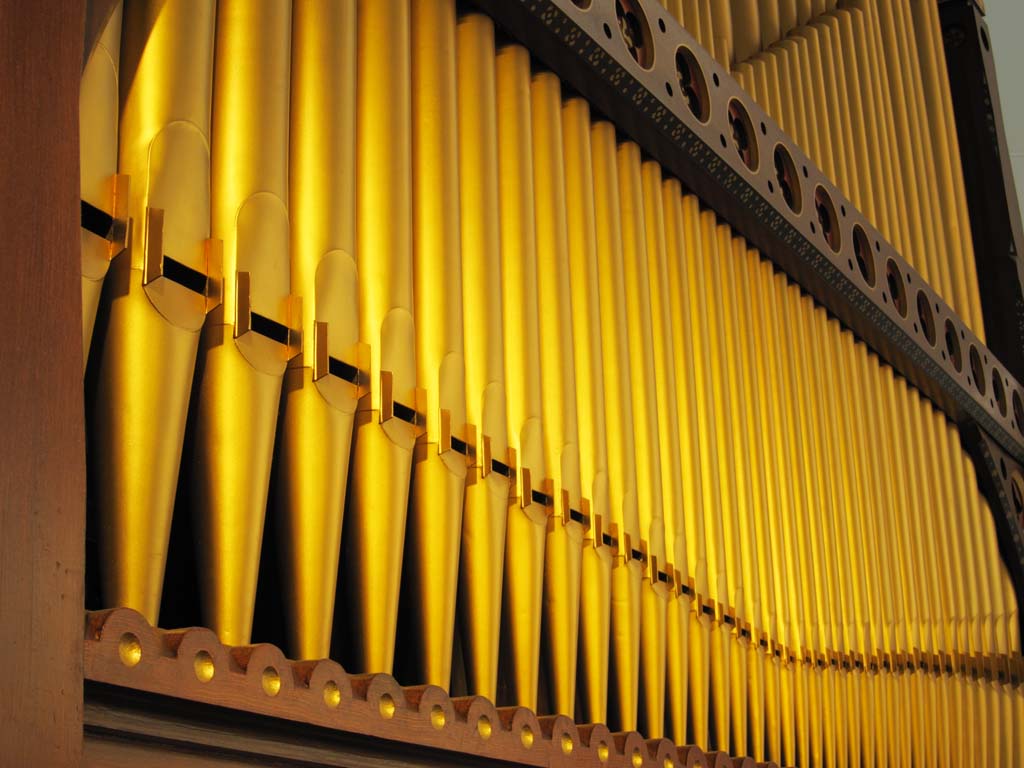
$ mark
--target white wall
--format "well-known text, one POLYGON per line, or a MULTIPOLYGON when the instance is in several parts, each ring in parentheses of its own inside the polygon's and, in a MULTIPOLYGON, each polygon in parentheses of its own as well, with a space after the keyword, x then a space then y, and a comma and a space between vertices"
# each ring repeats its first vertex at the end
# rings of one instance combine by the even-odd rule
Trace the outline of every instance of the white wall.
POLYGON ((1021 37, 1024 32, 1024 0, 985 0, 986 18, 997 69, 997 77, 1007 140, 1013 166, 1019 204, 1024 211, 1024 81, 1024 47, 1021 37))

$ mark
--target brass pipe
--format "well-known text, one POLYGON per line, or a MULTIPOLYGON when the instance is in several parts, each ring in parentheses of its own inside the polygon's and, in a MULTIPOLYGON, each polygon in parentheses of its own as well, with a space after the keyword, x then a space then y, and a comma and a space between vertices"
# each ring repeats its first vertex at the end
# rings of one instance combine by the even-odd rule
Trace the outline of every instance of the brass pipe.
POLYGON ((400 608, 403 614, 398 643, 403 658, 401 667, 412 682, 448 688, 451 674, 460 545, 468 452, 456 451, 454 440, 471 441, 466 413, 458 180, 456 93, 456 16, 454 0, 414 0, 411 5, 412 105, 413 282, 417 385, 425 394, 425 429, 414 449, 400 608))
POLYGON ((460 634, 469 693, 497 700, 501 600, 510 478, 492 467, 493 459, 510 466, 506 413, 504 348, 502 329, 502 301, 499 208, 494 30, 490 19, 477 13, 460 17, 457 29, 457 93, 464 348, 467 422, 477 428, 472 442, 476 450, 467 480, 461 544, 459 597, 460 634))
MULTIPOLYGON (((119 190, 116 176, 118 167, 119 79, 123 2, 117 2, 83 70, 80 86, 79 117, 80 199, 115 217, 125 201, 117 200, 119 190)), ((121 246, 83 228, 81 236, 82 323, 83 367, 88 363, 93 331, 104 280, 109 267, 110 259, 117 255, 121 246)))
POLYGON ((289 202, 291 229, 291 285, 304 299, 302 317, 302 353, 285 372, 273 484, 280 549, 283 599, 290 652, 298 658, 318 659, 329 656, 353 425, 360 384, 330 374, 330 358, 359 367, 357 271, 355 259, 355 8, 351 3, 323 8, 306 0, 297 0, 293 5, 292 40, 289 202))
MULTIPOLYGON (((656 392, 650 383, 655 381, 655 365, 649 264, 647 255, 645 198, 640 151, 636 144, 625 142, 619 146, 617 154, 627 315, 631 368, 636 377, 632 386, 639 516, 641 540, 646 546, 641 604, 640 679, 638 726, 644 733, 660 734, 663 728, 664 714, 664 682, 666 655, 667 588, 657 577, 658 569, 664 567, 666 550, 663 494, 656 392)), ((643 553, 644 546, 639 542, 633 545, 643 553)))
POLYGON ((212 235, 224 242, 224 300, 203 328, 195 389, 194 441, 188 486, 190 503, 196 514, 199 571, 204 620, 226 644, 245 644, 250 640, 263 529, 283 373, 294 348, 290 339, 283 344, 251 329, 251 315, 258 312, 288 329, 299 324, 289 296, 288 138, 291 2, 242 3, 223 0, 218 4, 212 154, 212 235))
POLYGON ((407 3, 362 1, 357 4, 356 217, 360 341, 369 347, 368 394, 361 399, 356 414, 341 556, 339 612, 349 618, 351 629, 342 635, 338 656, 349 672, 392 672, 413 450, 422 425, 424 406, 417 392, 414 319, 412 174, 411 57, 410 9, 407 3))
POLYGON ((585 525, 579 518, 584 508, 580 488, 580 462, 573 329, 563 151, 561 85, 553 74, 544 72, 534 75, 531 85, 531 112, 537 264, 537 296, 542 342, 540 346, 544 453, 555 501, 554 514, 548 518, 545 563, 543 637, 542 648, 553 712, 574 714, 580 605, 580 585, 585 525))
POLYGON ((592 126, 591 133, 602 350, 608 459, 608 479, 611 522, 614 527, 615 549, 611 581, 612 598, 608 723, 617 730, 636 729, 639 690, 640 616, 642 565, 632 554, 633 542, 640 542, 632 386, 630 364, 616 140, 614 126, 601 120, 592 126))
POLYGON ((502 261, 503 317, 508 432, 518 462, 515 500, 508 513, 506 538, 501 657, 507 674, 498 673, 507 681, 508 693, 499 692, 499 700, 535 709, 537 704, 546 527, 551 506, 533 499, 533 490, 548 490, 543 436, 540 349, 530 99, 530 59, 526 49, 511 44, 498 50, 496 71, 498 135, 498 176, 501 180, 500 240, 502 261))
POLYGON ((133 607, 155 625, 158 621, 168 543, 199 336, 208 309, 207 298, 165 278, 160 271, 166 255, 184 265, 207 274, 210 255, 216 250, 210 242, 210 139, 215 7, 213 3, 130 3, 123 16, 120 77, 122 96, 118 168, 133 181, 128 212, 136 226, 128 249, 113 261, 101 305, 102 345, 94 349, 95 391, 91 397, 88 441, 90 494, 100 513, 99 557, 104 604, 133 607))
POLYGON ((688 740, 687 728, 690 712, 690 679, 688 658, 697 652, 690 644, 690 628, 700 629, 696 600, 697 594, 708 595, 708 581, 704 515, 705 494, 714 492, 705 488, 703 479, 706 473, 701 461, 701 422, 697 378, 698 362, 695 356, 696 332, 692 320, 693 305, 701 288, 690 283, 686 268, 686 262, 699 257, 690 250, 690 227, 697 228, 698 203, 692 195, 684 196, 678 179, 666 179, 663 183, 667 269, 666 285, 672 332, 673 357, 678 379, 674 388, 679 435, 682 503, 671 540, 684 549, 676 557, 677 562, 686 562, 686 569, 676 568, 676 590, 669 609, 669 626, 667 667, 668 719, 672 739, 680 744, 688 740))
POLYGON ((577 681, 580 694, 577 707, 584 722, 607 722, 609 652, 611 640, 612 570, 615 551, 603 541, 612 521, 608 462, 602 321, 602 307, 600 297, 594 175, 591 148, 591 119, 589 105, 577 96, 567 100, 562 107, 563 146, 565 170, 565 188, 572 315, 578 420, 581 496, 591 501, 582 557, 579 659, 577 681))

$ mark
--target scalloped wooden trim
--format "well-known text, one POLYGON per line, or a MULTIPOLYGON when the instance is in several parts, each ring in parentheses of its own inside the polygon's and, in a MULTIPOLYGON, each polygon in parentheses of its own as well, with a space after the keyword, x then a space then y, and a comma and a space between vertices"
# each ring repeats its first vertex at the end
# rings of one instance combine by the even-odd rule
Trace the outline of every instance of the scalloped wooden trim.
POLYGON ((733 760, 723 753, 706 753, 694 746, 678 746, 666 739, 645 740, 638 732, 611 733, 604 724, 578 725, 565 715, 541 716, 524 707, 498 707, 482 696, 451 698, 438 686, 403 687, 387 674, 349 675, 334 661, 290 661, 275 645, 224 646, 208 628, 193 628, 169 631, 152 628, 141 614, 126 608, 86 613, 84 667, 87 680, 412 745, 430 747, 477 758, 500 760, 526 766, 562 766, 604 768, 674 768, 756 766, 749 758, 733 760))

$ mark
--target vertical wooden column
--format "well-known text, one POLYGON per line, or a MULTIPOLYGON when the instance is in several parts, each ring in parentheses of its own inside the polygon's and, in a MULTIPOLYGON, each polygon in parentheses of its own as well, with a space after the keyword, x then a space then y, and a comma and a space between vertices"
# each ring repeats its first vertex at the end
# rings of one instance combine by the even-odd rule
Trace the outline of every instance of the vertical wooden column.
POLYGON ((6 84, 0 108, 0 230, 4 233, 0 272, 5 297, 0 302, 0 427, 5 440, 0 466, 0 643, 5 655, 4 693, 0 700, 0 759, 7 765, 77 766, 80 762, 82 717, 82 622, 85 509, 85 482, 79 253, 78 93, 82 62, 84 2, 80 0, 31 3, 0 0, 0 76, 6 84))

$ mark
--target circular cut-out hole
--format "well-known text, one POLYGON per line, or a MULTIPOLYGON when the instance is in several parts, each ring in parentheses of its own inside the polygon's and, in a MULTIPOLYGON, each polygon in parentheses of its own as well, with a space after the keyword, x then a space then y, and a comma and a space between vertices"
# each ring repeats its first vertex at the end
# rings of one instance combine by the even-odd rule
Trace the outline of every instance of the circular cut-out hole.
POLYGON ((659 18, 658 22, 659 28, 662 33, 665 33, 667 30, 666 24, 663 18, 659 18))
POLYGON ((729 104, 728 111, 728 118, 732 131, 733 143, 741 159, 749 170, 756 172, 759 164, 757 141, 747 109, 738 99, 732 99, 729 104))
POLYGON ((1014 390, 1011 396, 1013 413, 1017 428, 1022 431, 1024 431, 1024 404, 1018 391, 1014 390))
POLYGON ((853 234, 854 251, 857 265, 862 277, 869 287, 874 287, 876 282, 875 263, 866 234, 860 225, 854 225, 853 234))
POLYGON ((665 84, 666 91, 667 93, 670 97, 674 95, 674 92, 671 83, 667 82, 665 84))
POLYGON ((716 71, 716 73, 713 73, 713 83, 716 88, 720 85, 720 81, 719 76, 716 71))
POLYGON ((760 128, 762 135, 767 135, 767 128, 766 124, 762 121, 760 124, 760 128))
POLYGON ((341 702, 341 692, 339 687, 335 681, 329 680, 324 684, 323 691, 323 698, 325 705, 332 709, 337 708, 341 702))
POLYGON ((610 39, 612 38, 612 31, 609 25, 606 22, 603 26, 603 30, 607 38, 610 39))
POLYGON ((631 758, 631 764, 633 768, 642 768, 643 764, 643 757, 639 749, 634 749, 631 758))
POLYGON ((710 115, 710 102, 706 79, 698 61, 692 51, 685 46, 680 46, 676 53, 676 65, 677 79, 682 93, 692 114, 702 123, 706 123, 710 115))
POLYGON ((561 749, 564 755, 568 755, 572 753, 574 746, 573 738, 567 733, 563 733, 560 740, 561 749))
POLYGON ((631 55, 638 64, 645 69, 649 69, 653 63, 653 48, 650 30, 646 17, 639 3, 634 0, 616 0, 616 16, 620 33, 625 44, 631 55))
POLYGON ((917 297, 917 307, 919 323, 925 337, 930 345, 934 346, 936 342, 936 332, 933 312, 932 312, 930 299, 924 291, 919 291, 917 297))
POLYGON ((720 142, 723 148, 725 148, 728 146, 728 142, 725 135, 721 133, 720 138, 720 142))
POLYGON ((835 208, 830 194, 819 184, 815 190, 814 201, 815 208, 822 235, 834 252, 839 252, 841 245, 841 235, 835 208))
POLYGON ((794 163, 788 149, 780 143, 774 150, 774 164, 776 175, 776 179, 783 197, 791 211, 796 214, 800 213, 802 205, 799 181, 794 163))
POLYGON ((972 373, 977 391, 983 396, 985 395, 987 390, 986 379, 983 368, 981 357, 976 347, 972 344, 969 350, 969 359, 972 373))
POLYGON ((590 7, 592 0, 572 0, 575 5, 582 10, 586 10, 590 7))
POLYGON ((886 268, 886 275, 888 288, 894 305, 901 316, 906 318, 907 314, 907 304, 905 290, 900 270, 894 259, 889 259, 886 268))
POLYGON ((193 661, 193 667, 195 675, 201 682, 208 682, 214 677, 215 669, 212 656, 206 650, 200 650, 195 655, 193 661))
POLYGON ((485 740, 489 739, 492 734, 492 726, 490 720, 486 715, 481 715, 477 722, 477 731, 480 737, 485 740))
POLYGON ((947 319, 945 323, 945 335, 946 351, 950 360, 953 364, 956 371, 959 372, 962 370, 962 358, 960 342, 956 329, 951 320, 947 319))
POLYGON ((606 742, 600 741, 597 747, 597 755, 600 762, 603 763, 607 762, 609 758, 609 748, 606 742))
POLYGON ((395 702, 390 694, 384 693, 379 700, 379 711, 382 717, 389 719, 393 718, 396 710, 395 702))
POLYGON ((134 633, 126 632, 121 635, 118 646, 119 657, 121 661, 125 666, 130 668, 135 666, 141 661, 142 655, 142 649, 141 644, 137 636, 134 633))
POLYGON ((1019 473, 1015 472, 1011 475, 1010 483, 1011 497, 1011 501, 1013 505, 1014 511, 1018 516, 1024 515, 1024 478, 1019 473))
POLYGON ((995 401, 1001 415, 1005 417, 1008 410, 1005 389, 1000 372, 997 368, 993 368, 992 373, 992 390, 995 401))
POLYGON ((520 733, 520 739, 523 746, 528 749, 531 748, 534 742, 534 735, 532 730, 529 725, 524 725, 520 733))
POLYGON ((432 706, 430 713, 430 720, 433 727, 437 730, 441 730, 445 727, 446 721, 446 715, 444 709, 439 705, 436 704, 432 706))
POLYGON ((261 681, 262 687, 266 695, 273 697, 279 693, 281 686, 281 678, 275 667, 269 666, 262 671, 261 681))

